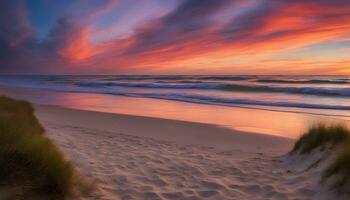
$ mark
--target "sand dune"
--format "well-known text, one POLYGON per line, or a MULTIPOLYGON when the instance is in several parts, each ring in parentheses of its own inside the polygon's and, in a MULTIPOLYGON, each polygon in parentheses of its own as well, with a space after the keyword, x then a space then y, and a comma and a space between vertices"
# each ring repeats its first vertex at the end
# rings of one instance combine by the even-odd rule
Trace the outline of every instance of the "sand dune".
POLYGON ((46 128, 50 137, 59 144, 84 175, 95 181, 98 189, 95 199, 138 199, 163 200, 180 199, 184 200, 213 199, 221 200, 230 199, 244 200, 257 199, 281 199, 285 200, 334 199, 334 194, 319 184, 319 171, 301 170, 300 166, 293 165, 293 160, 280 155, 285 155, 294 141, 276 137, 236 132, 222 128, 209 125, 177 121, 82 111, 73 110, 48 106, 37 106, 37 115, 46 128))

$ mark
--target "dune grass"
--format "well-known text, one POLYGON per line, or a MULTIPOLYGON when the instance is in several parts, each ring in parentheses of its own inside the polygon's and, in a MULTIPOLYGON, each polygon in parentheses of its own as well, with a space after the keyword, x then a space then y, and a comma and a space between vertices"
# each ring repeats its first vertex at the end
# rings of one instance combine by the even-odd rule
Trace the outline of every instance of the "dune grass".
POLYGON ((34 110, 30 103, 23 101, 17 101, 7 97, 0 97, 0 187, 15 188, 15 199, 31 199, 28 197, 41 196, 45 196, 45 199, 63 199, 68 196, 72 195, 74 188, 74 171, 70 162, 66 160, 64 156, 59 150, 45 135, 44 129, 40 124, 34 115, 34 110))
POLYGON ((336 189, 340 191, 344 191, 348 193, 350 192, 350 147, 346 147, 345 149, 340 152, 337 156, 335 160, 327 169, 323 174, 322 180, 323 182, 330 178, 334 176, 336 176, 335 181, 333 185, 336 189))
POLYGON ((300 151, 301 154, 309 153, 316 148, 321 147, 326 144, 335 145, 339 143, 342 143, 349 140, 350 138, 350 130, 346 127, 343 125, 328 125, 321 123, 318 124, 313 126, 305 133, 305 134, 301 136, 294 146, 293 151, 300 151))
POLYGON ((311 152, 317 148, 325 148, 327 144, 328 147, 337 146, 337 150, 335 159, 331 163, 322 174, 322 183, 333 177, 333 187, 340 192, 344 192, 349 193, 350 191, 350 130, 344 125, 329 125, 322 123, 313 126, 303 135, 299 138, 295 144, 292 152, 298 152, 302 154, 307 154, 311 152))

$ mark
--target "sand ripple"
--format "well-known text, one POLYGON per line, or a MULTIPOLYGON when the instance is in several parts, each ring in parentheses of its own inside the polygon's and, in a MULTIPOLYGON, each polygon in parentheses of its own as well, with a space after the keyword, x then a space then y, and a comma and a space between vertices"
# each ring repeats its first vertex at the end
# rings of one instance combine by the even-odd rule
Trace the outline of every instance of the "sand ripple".
POLYGON ((317 180, 311 178, 306 174, 292 172, 281 159, 258 153, 244 159, 236 156, 237 152, 228 151, 219 153, 212 148, 189 145, 185 146, 170 142, 160 141, 154 139, 128 135, 120 133, 114 133, 84 128, 49 124, 47 126, 49 134, 63 149, 85 175, 95 180, 102 196, 99 198, 114 200, 118 199, 127 200, 131 199, 160 200, 188 200, 211 199, 223 200, 228 199, 232 200, 269 199, 296 199, 300 200, 317 199, 322 199, 320 195, 314 193, 320 188, 317 180))

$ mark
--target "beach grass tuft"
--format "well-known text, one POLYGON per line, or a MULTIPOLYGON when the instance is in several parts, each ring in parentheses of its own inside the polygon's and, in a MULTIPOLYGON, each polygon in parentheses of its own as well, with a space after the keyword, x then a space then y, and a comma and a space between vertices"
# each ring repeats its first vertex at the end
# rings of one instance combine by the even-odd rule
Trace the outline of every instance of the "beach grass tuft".
POLYGON ((335 145, 342 142, 347 141, 350 139, 350 131, 346 126, 338 124, 334 125, 329 125, 322 123, 320 123, 313 126, 304 134, 298 139, 294 146, 293 151, 300 151, 301 154, 309 153, 313 150, 326 144, 335 145))
POLYGON ((74 188, 74 178, 75 174, 71 163, 65 158, 63 154, 45 135, 44 129, 40 124, 34 115, 34 110, 30 103, 23 101, 19 101, 3 96, 0 99, 0 187, 5 188, 15 188, 15 195, 14 199, 29 199, 34 196, 44 196, 48 199, 63 199, 68 196, 72 195, 74 188))
POLYGON ((323 182, 330 178, 331 177, 335 177, 334 184, 333 183, 334 188, 335 188, 340 191, 350 192, 350 147, 345 147, 345 149, 340 152, 337 156, 335 160, 326 170, 323 174, 322 180, 323 182))
POLYGON ((350 130, 344 125, 336 124, 338 125, 333 124, 329 125, 322 123, 318 124, 313 126, 303 135, 299 138, 295 144, 292 152, 297 152, 303 154, 308 154, 313 150, 317 148, 324 148, 328 145, 333 146, 337 146, 335 158, 325 170, 322 175, 322 183, 332 178, 333 188, 340 192, 344 192, 349 193, 350 191, 350 130))

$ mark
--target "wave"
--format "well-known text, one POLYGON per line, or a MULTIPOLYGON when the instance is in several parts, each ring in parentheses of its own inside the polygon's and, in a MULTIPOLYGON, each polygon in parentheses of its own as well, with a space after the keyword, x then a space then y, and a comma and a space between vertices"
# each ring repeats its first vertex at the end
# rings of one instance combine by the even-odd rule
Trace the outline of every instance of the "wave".
POLYGON ((177 93, 143 93, 115 91, 101 90, 91 91, 93 90, 78 90, 72 89, 68 90, 64 89, 65 92, 93 93, 105 94, 131 97, 150 98, 179 101, 184 102, 198 103, 214 105, 235 106, 241 105, 254 106, 286 107, 303 108, 314 109, 321 109, 344 110, 350 110, 350 106, 334 105, 319 104, 315 104, 296 102, 273 101, 253 100, 249 99, 231 98, 224 98, 202 95, 179 94, 177 93))
POLYGON ((140 97, 156 98, 160 99, 175 100, 188 102, 199 103, 211 104, 226 105, 232 106, 239 105, 262 106, 285 107, 305 108, 318 109, 323 109, 344 110, 350 110, 350 106, 333 105, 317 104, 302 103, 294 102, 278 102, 266 101, 256 100, 233 98, 221 98, 209 96, 199 95, 195 95, 173 94, 137 94, 137 96, 140 95, 140 97))
POLYGON ((308 87, 280 87, 276 86, 254 85, 245 85, 231 84, 227 84, 222 87, 223 90, 234 91, 255 92, 279 92, 283 93, 302 94, 313 95, 332 96, 350 96, 350 88, 330 88, 308 87))
POLYGON ((295 80, 277 79, 258 79, 257 82, 270 83, 281 83, 300 84, 308 83, 309 84, 349 84, 350 82, 348 79, 340 79, 326 80, 320 79, 302 80, 295 80))
POLYGON ((84 87, 121 87, 142 88, 149 88, 170 89, 219 89, 221 84, 206 83, 196 84, 174 84, 154 83, 134 83, 114 82, 77 82, 76 85, 84 87))
POLYGON ((166 81, 162 80, 160 81, 156 81, 156 83, 169 84, 177 84, 181 83, 179 84, 186 83, 191 83, 189 84, 198 83, 206 83, 205 81, 191 80, 182 80, 166 81))
POLYGON ((257 76, 200 76, 180 75, 176 75, 168 76, 170 75, 164 76, 166 75, 160 76, 143 75, 139 76, 121 76, 111 77, 103 79, 105 81, 133 81, 152 80, 175 80, 173 81, 180 80, 199 80, 197 81, 204 80, 213 80, 232 81, 247 80, 255 78, 257 76))
POLYGON ((146 75, 130 76, 126 75, 124 76, 112 76, 107 78, 103 78, 102 80, 107 81, 136 81, 141 80, 139 81, 146 80, 180 80, 186 78, 183 76, 176 76, 178 75, 172 76, 156 76, 146 75))
POLYGON ((350 97, 350 88, 316 87, 298 87, 278 85, 266 85, 247 83, 229 83, 217 82, 195 81, 182 80, 175 82, 170 81, 160 82, 159 81, 153 82, 113 82, 107 81, 101 82, 100 80, 94 81, 89 80, 87 81, 67 79, 50 79, 51 81, 47 84, 47 79, 38 81, 27 81, 11 80, 1 81, 2 85, 39 88, 71 87, 75 87, 79 90, 85 90, 93 87, 95 90, 112 89, 134 88, 151 89, 185 90, 187 89, 204 90, 214 90, 232 92, 249 92, 256 93, 260 92, 271 93, 278 93, 301 94, 319 96, 348 97, 350 97))
POLYGON ((173 100, 177 101, 186 102, 206 104, 216 105, 233 106, 243 105, 252 106, 260 106, 283 107, 305 108, 312 109, 321 109, 344 110, 350 110, 350 106, 335 105, 317 104, 296 102, 274 101, 268 101, 247 99, 235 98, 224 98, 212 96, 202 95, 196 95, 173 93, 159 93, 131 92, 127 92, 115 90, 103 89, 99 89, 95 90, 90 88, 76 88, 59 87, 55 88, 51 88, 52 90, 64 92, 87 93, 105 94, 130 97, 151 98, 169 100, 173 100))
POLYGON ((263 85, 241 84, 236 84, 214 83, 202 83, 180 84, 175 84, 153 83, 132 83, 110 82, 79 82, 75 84, 82 87, 119 87, 142 88, 169 89, 190 89, 213 90, 219 90, 235 92, 259 92, 288 93, 299 94, 316 95, 339 96, 350 96, 350 88, 330 88, 308 87, 289 87, 271 86, 263 85))
MULTIPOLYGON (((188 89, 188 87, 202 89, 215 89, 231 91, 241 91, 264 92, 283 92, 308 94, 327 95, 337 95, 350 96, 350 89, 311 88, 272 87, 268 86, 258 85, 221 84, 175 84, 165 85, 167 84, 151 83, 126 83, 104 82, 105 83, 97 82, 80 82, 73 85, 56 85, 34 84, 20 84, 20 82, 15 82, 16 86, 44 89, 61 92, 88 93, 117 95, 133 97, 154 98, 196 103, 221 105, 232 106, 242 105, 253 106, 289 107, 302 108, 321 109, 344 110, 350 110, 350 106, 342 105, 334 105, 315 103, 296 102, 281 100, 277 101, 260 99, 226 98, 203 94, 193 95, 188 93, 184 94, 177 90, 160 92, 156 90, 141 90, 137 92, 131 92, 122 88, 119 90, 113 86, 128 87, 138 87, 163 88, 188 89)), ((14 84, 13 82, 7 84, 10 86, 14 84)))
POLYGON ((249 80, 256 78, 256 76, 249 76, 245 75, 247 76, 202 76, 196 77, 196 79, 201 80, 215 80, 232 81, 249 80))
POLYGON ((300 83, 301 84, 305 83, 312 84, 350 84, 350 79, 341 78, 337 79, 294 79, 284 78, 286 79, 280 78, 264 78, 256 76, 212 76, 182 76, 177 76, 120 76, 102 79, 102 81, 144 81, 148 80, 161 81, 167 81, 172 82, 170 81, 178 82, 182 81, 186 82, 186 81, 190 82, 203 81, 240 81, 251 80, 252 82, 271 83, 285 83, 296 84, 300 83))

